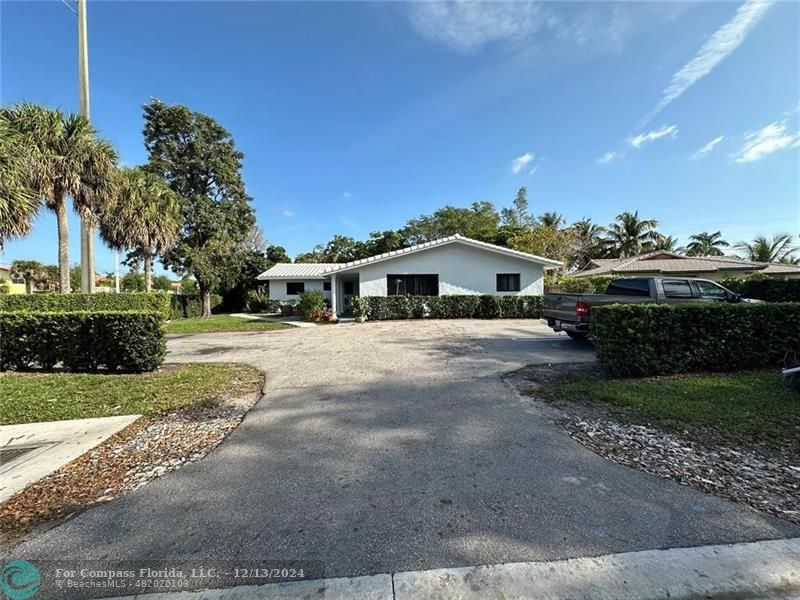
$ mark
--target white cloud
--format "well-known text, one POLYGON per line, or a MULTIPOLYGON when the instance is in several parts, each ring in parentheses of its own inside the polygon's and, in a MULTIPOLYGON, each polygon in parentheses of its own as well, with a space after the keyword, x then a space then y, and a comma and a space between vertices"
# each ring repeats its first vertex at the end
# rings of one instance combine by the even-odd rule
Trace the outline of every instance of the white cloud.
POLYGON ((519 156, 511 161, 511 171, 515 174, 517 174, 524 170, 529 164, 533 163, 536 159, 535 153, 528 152, 520 156, 519 156))
POLYGON ((703 158, 712 152, 717 145, 725 139, 725 136, 720 136, 715 138, 714 138, 693 154, 690 156, 690 160, 699 160, 703 158))
POLYGON ((541 4, 529 1, 509 2, 481 2, 445 0, 413 2, 409 4, 409 15, 411 22, 421 35, 431 40, 444 44, 459 52, 472 52, 487 44, 501 41, 518 40, 548 25, 541 4))
POLYGON ((289 208, 285 206, 281 209, 281 215, 288 218, 293 217, 295 213, 289 208))
POLYGON ((788 120, 772 122, 759 130, 745 134, 744 144, 734 156, 737 163, 744 163, 757 161, 764 157, 784 149, 800 147, 800 131, 791 132, 788 128, 788 120))
POLYGON ((734 17, 714 33, 703 45, 693 59, 674 74, 669 85, 664 91, 661 99, 655 108, 645 119, 645 124, 659 112, 689 89, 693 85, 708 74, 723 60, 728 56, 744 41, 751 30, 757 24, 774 2, 774 0, 748 0, 739 7, 734 17))
POLYGON ((535 174, 539 169, 539 165, 537 163, 529 172, 528 174, 531 175, 535 174))
POLYGON ((346 191, 342 193, 342 199, 345 200, 349 199, 353 197, 353 195, 351 192, 347 191, 346 191))
POLYGON ((606 164, 612 161, 622 157, 622 154, 618 153, 614 151, 607 151, 604 155, 597 159, 597 164, 606 164))
POLYGON ((628 138, 628 142, 631 147, 638 149, 644 145, 662 138, 667 137, 673 138, 677 136, 678 132, 677 126, 673 124, 674 125, 664 125, 659 129, 644 133, 628 138))

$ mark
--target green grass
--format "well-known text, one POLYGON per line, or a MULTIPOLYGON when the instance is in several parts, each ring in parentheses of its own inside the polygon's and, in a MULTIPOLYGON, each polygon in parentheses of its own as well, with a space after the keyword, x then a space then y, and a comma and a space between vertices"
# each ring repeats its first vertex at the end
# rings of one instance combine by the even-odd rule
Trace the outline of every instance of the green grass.
POLYGON ((216 315, 206 318, 195 318, 170 321, 166 326, 166 333, 171 334, 180 334, 222 332, 255 331, 269 331, 287 329, 293 326, 282 323, 236 317, 229 315, 216 315))
POLYGON ((750 372, 733 374, 715 374, 645 379, 606 380, 586 377, 566 379, 544 391, 547 396, 564 400, 588 399, 621 408, 636 419, 655 422, 673 429, 690 428, 708 429, 732 441, 738 440, 762 442, 775 446, 786 445, 800 446, 800 394, 789 389, 779 374, 772 372, 750 372))
POLYGON ((262 375, 255 369, 243 364, 186 364, 175 366, 168 365, 163 370, 144 374, 11 373, 0 374, 0 425, 132 414, 152 415, 188 406, 208 406, 225 397, 239 396, 259 390, 262 384, 262 375))

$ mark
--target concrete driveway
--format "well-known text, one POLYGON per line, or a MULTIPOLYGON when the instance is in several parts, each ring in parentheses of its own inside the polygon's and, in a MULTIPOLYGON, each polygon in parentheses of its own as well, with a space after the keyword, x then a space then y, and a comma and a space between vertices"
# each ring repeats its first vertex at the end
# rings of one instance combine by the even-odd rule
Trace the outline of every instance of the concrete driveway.
POLYGON ((267 371, 266 395, 228 440, 208 457, 110 503, 91 510, 17 548, 13 554, 27 558, 95 557, 109 559, 309 559, 323 562, 326 576, 345 576, 425 568, 550 559, 800 535, 800 528, 753 510, 601 459, 576 443, 554 425, 547 409, 517 397, 500 379, 501 374, 527 364, 594 360, 590 349, 528 321, 429 321, 349 324, 273 332, 184 336, 169 340, 169 361, 242 361, 267 371))

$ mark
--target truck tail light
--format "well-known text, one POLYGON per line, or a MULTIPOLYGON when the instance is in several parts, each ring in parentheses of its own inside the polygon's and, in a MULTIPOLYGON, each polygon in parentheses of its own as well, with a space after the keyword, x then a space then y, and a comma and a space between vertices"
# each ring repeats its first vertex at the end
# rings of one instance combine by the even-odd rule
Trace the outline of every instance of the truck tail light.
POLYGON ((581 317, 588 316, 590 305, 584 301, 580 300, 576 302, 576 316, 581 317))

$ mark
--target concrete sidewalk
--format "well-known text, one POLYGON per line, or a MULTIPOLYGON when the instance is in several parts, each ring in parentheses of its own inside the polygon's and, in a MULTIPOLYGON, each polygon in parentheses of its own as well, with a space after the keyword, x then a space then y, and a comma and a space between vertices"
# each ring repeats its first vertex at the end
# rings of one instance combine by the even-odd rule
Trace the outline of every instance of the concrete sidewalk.
POLYGON ((463 600, 555 600, 559 599, 630 600, 710 598, 787 599, 800 598, 800 537, 795 539, 677 549, 645 551, 548 562, 534 562, 408 572, 349 578, 282 583, 214 590, 126 597, 130 600, 307 600, 319 598, 330 600, 409 600, 413 599, 440 600, 456 599, 463 600))
POLYGON ((138 419, 141 415, 118 416, 0 426, 0 450, 14 457, 0 462, 0 502, 4 501, 30 484, 46 476, 85 453, 138 419))

